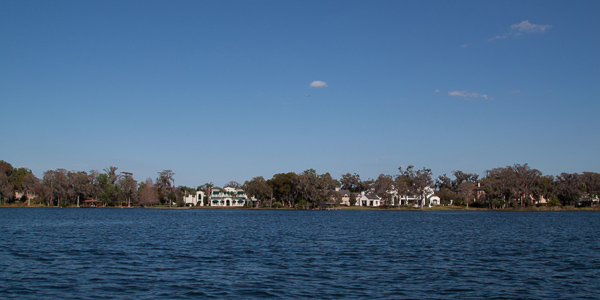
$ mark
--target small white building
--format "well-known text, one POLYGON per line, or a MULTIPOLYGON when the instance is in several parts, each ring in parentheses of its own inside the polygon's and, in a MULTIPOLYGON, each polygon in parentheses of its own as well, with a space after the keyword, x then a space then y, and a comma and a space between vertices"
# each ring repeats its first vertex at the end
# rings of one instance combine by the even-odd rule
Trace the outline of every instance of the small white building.
POLYGON ((202 191, 196 191, 196 193, 194 194, 186 195, 184 198, 184 204, 187 206, 203 206, 203 201, 205 198, 205 193, 202 191))
POLYGON ((381 198, 371 191, 367 192, 361 192, 360 197, 358 197, 356 204, 356 206, 370 206, 377 207, 381 206, 381 198))

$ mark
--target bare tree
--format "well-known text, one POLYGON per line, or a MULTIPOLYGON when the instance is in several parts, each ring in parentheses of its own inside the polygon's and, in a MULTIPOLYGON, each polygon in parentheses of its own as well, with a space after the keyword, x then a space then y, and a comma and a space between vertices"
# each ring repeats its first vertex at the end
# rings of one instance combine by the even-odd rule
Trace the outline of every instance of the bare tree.
POLYGON ((473 198, 475 187, 476 187, 474 183, 470 181, 463 181, 458 187, 458 193, 461 198, 463 198, 466 203, 466 207, 468 210, 469 206, 469 203, 473 198))
POLYGON ((69 196, 76 198, 76 203, 78 208, 80 205, 80 201, 81 197, 87 197, 87 191, 89 190, 88 186, 90 185, 89 178, 88 174, 84 171, 77 172, 73 170, 72 172, 68 172, 67 176, 69 181, 69 196))
POLYGON ((143 206, 151 206, 157 204, 158 204, 159 201, 158 192, 156 188, 153 183, 151 178, 148 178, 148 179, 140 184, 139 193, 140 204, 143 206))
POLYGON ((119 184, 126 200, 127 206, 127 207, 131 207, 131 203, 136 194, 136 190, 137 182, 133 177, 133 174, 129 172, 121 172, 121 177, 119 180, 119 184))
POLYGON ((524 165, 516 164, 511 168, 514 174, 514 180, 513 184, 517 197, 520 202, 520 206, 523 206, 524 202, 524 198, 531 199, 532 194, 533 190, 542 174, 539 170, 531 168, 526 162, 524 165))

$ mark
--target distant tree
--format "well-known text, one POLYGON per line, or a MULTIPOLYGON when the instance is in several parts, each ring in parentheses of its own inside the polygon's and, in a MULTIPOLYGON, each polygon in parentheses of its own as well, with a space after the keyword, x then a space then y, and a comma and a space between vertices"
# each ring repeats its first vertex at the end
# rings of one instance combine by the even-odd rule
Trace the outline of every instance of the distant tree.
POLYGON ((540 176, 537 181, 536 185, 533 191, 535 199, 539 202, 543 197, 546 201, 550 201, 554 195, 555 186, 554 177, 555 176, 549 175, 545 176, 540 176))
POLYGON ((246 181, 242 187, 247 195, 251 198, 255 198, 262 203, 265 199, 269 199, 271 197, 272 191, 271 187, 268 185, 266 180, 261 176, 253 177, 250 181, 246 181))
POLYGON ((359 174, 355 173, 354 174, 346 173, 347 174, 343 174, 340 180, 341 186, 341 188, 349 191, 353 193, 359 193, 363 191, 363 186, 362 181, 359 174))
POLYGON ((133 178, 133 174, 129 172, 121 172, 121 176, 119 180, 119 185, 122 192, 126 201, 128 207, 132 207, 131 206, 132 201, 136 199, 135 198, 137 194, 137 192, 136 188, 138 184, 136 180, 133 178))
POLYGON ((476 186, 473 182, 469 181, 463 181, 458 187, 458 193, 459 197, 466 203, 467 210, 469 208, 469 204, 474 197, 474 193, 476 186))
POLYGON ((574 206, 578 204, 581 199, 583 193, 582 188, 583 187, 581 177, 576 173, 562 173, 556 177, 556 193, 562 205, 569 205, 574 206))
POLYGON ((158 192, 156 188, 153 183, 151 178, 149 178, 140 184, 139 189, 139 199, 140 205, 145 206, 150 206, 155 205, 159 203, 158 192))
POLYGON ((88 173, 88 180, 89 184, 86 191, 86 194, 93 199, 97 200, 99 195, 102 191, 101 186, 100 188, 100 183, 98 180, 99 175, 100 175, 99 171, 95 170, 90 170, 88 173))
POLYGON ((230 187, 236 189, 241 187, 241 184, 235 181, 231 181, 227 183, 224 187, 230 187))
POLYGON ((4 161, 0 159, 0 202, 3 200, 6 205, 8 199, 9 200, 14 197, 14 189, 10 181, 10 178, 12 174, 13 168, 11 164, 4 161))
POLYGON ((513 190, 520 204, 520 206, 524 206, 524 199, 530 200, 534 190, 534 187, 537 185, 539 177, 543 174, 539 170, 532 168, 526 163, 524 165, 516 164, 512 167, 511 166, 514 175, 513 178, 513 190))
POLYGON ((272 191, 271 206, 272 204, 272 198, 276 199, 280 202, 286 203, 287 206, 292 207, 294 202, 297 197, 297 191, 295 186, 297 174, 290 172, 288 173, 283 173, 275 174, 272 179, 267 180, 267 184, 271 187, 272 191))
MULTIPOLYGON (((31 172, 30 172, 25 176, 23 184, 23 191, 24 195, 34 194, 40 183, 40 180, 31 172)), ((28 204, 29 206, 31 203, 31 198, 27 196, 28 204)))
POLYGON ((581 180, 583 181, 584 187, 584 196, 587 202, 591 205, 593 205, 595 199, 599 198, 600 192, 600 174, 592 172, 584 172, 581 176, 581 180))
POLYGON ((349 202, 350 206, 354 206, 355 205, 357 200, 356 195, 355 193, 350 192, 349 198, 349 202))
POLYGON ((324 189, 327 190, 335 190, 336 188, 340 188, 341 186, 340 182, 332 177, 330 173, 326 172, 326 173, 319 175, 318 176, 319 182, 319 186, 324 189))
POLYGON ((118 170, 118 167, 111 166, 109 167, 104 169, 105 173, 107 176, 108 183, 112 184, 116 184, 117 180, 119 179, 119 175, 115 172, 118 170))
POLYGON ((436 179, 435 184, 436 189, 435 193, 440 199, 442 203, 446 204, 450 204, 452 199, 453 200, 457 198, 456 188, 455 190, 453 182, 445 173, 436 179))
POLYGON ((415 170, 413 165, 409 165, 406 170, 402 170, 402 166, 399 167, 400 177, 402 177, 407 186, 409 192, 413 194, 419 195, 421 197, 420 206, 423 207, 426 203, 424 202, 428 201, 425 194, 426 188, 431 186, 433 182, 431 169, 425 168, 421 170, 415 170))
POLYGON ((447 188, 442 188, 435 191, 435 195, 439 197, 441 202, 445 205, 451 204, 451 200, 455 200, 458 198, 458 194, 452 190, 447 188))
POLYGON ((159 198, 163 200, 164 202, 168 203, 169 207, 170 207, 174 197, 173 190, 175 186, 173 176, 176 174, 171 170, 164 170, 158 173, 159 176, 156 180, 156 186, 158 190, 159 194, 159 198))
POLYGON ((445 174, 438 176, 434 184, 436 188, 436 189, 440 190, 445 189, 450 190, 454 190, 452 179, 451 179, 445 174))
POLYGON ((361 191, 369 191, 374 183, 376 181, 372 179, 368 179, 361 182, 361 191))
POLYGON ((342 203, 342 195, 334 190, 330 190, 328 191, 327 192, 326 197, 329 201, 329 199, 340 204, 342 203))
POLYGON ((392 195, 391 193, 394 188, 394 181, 391 175, 380 174, 377 179, 374 183, 372 187, 376 195, 380 197, 383 201, 385 207, 389 206, 391 199, 392 195))
POLYGON ((67 174, 69 185, 68 194, 72 197, 76 199, 76 204, 79 208, 81 198, 85 198, 88 194, 89 187, 90 183, 88 174, 84 171, 75 172, 77 171, 72 171, 67 174))
POLYGON ((68 181, 67 174, 68 172, 64 169, 59 169, 55 170, 50 170, 45 172, 43 178, 44 184, 49 190, 49 198, 47 199, 48 207, 54 203, 54 199, 56 199, 56 206, 60 206, 61 199, 66 204, 68 193, 69 182, 68 181))
POLYGON ((101 191, 98 197, 105 205, 113 206, 116 205, 122 206, 123 194, 121 188, 118 184, 119 175, 116 172, 118 168, 112 166, 103 170, 106 172, 99 174, 97 178, 101 191))
POLYGON ((506 207, 509 204, 511 199, 514 192, 512 188, 514 179, 514 173, 512 169, 507 167, 508 168, 495 168, 491 170, 487 170, 485 176, 482 181, 486 194, 489 199, 502 199, 504 203, 502 207, 506 207))
POLYGON ((314 207, 320 202, 320 198, 321 191, 319 191, 319 177, 314 169, 309 169, 298 175, 294 177, 293 186, 297 193, 298 199, 294 199, 290 202, 289 206, 293 206, 295 200, 303 199, 309 202, 314 207))
POLYGON ((453 172, 453 176, 454 174, 455 178, 451 183, 453 188, 452 190, 456 192, 458 191, 458 187, 464 182, 469 182, 476 183, 478 179, 479 175, 472 173, 464 173, 463 171, 457 170, 453 172))

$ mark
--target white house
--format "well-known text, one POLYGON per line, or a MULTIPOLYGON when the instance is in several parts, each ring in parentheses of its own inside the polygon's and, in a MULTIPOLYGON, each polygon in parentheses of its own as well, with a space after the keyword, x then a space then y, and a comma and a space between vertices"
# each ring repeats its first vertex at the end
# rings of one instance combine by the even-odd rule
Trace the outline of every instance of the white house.
POLYGON ((203 201, 205 198, 205 193, 202 191, 196 191, 196 193, 194 194, 186 195, 184 198, 184 204, 187 206, 194 206, 198 205, 199 206, 203 206, 203 201))
POLYGON ((377 207, 381 206, 381 198, 371 191, 367 192, 361 192, 360 197, 358 197, 356 204, 356 206, 370 206, 377 207))
POLYGON ((223 188, 219 188, 213 187, 210 195, 209 202, 209 206, 215 206, 238 207, 243 206, 250 200, 242 189, 238 188, 227 187, 223 188))
POLYGON ((416 206, 425 205, 427 199, 429 201, 429 206, 436 206, 441 205, 441 201, 439 197, 434 195, 434 191, 431 187, 427 186, 424 190, 423 195, 408 195, 410 194, 402 195, 398 195, 396 190, 389 193, 393 195, 392 199, 393 199, 392 205, 398 206, 403 205, 412 205, 416 206))

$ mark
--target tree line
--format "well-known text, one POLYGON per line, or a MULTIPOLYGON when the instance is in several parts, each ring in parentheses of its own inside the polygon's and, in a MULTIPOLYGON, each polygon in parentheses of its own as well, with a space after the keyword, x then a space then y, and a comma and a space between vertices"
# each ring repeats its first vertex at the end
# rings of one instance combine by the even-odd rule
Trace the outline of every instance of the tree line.
POLYGON ((131 172, 119 172, 117 167, 111 166, 100 172, 96 170, 87 171, 68 171, 62 168, 46 171, 41 179, 36 177, 28 168, 14 168, 11 164, 0 160, 0 200, 5 204, 14 202, 44 204, 48 206, 62 206, 81 205, 86 200, 92 199, 98 201, 104 206, 129 206, 140 205, 147 206, 159 204, 173 204, 184 190, 174 187, 174 174, 170 169, 158 173, 158 177, 154 181, 150 178, 142 182, 135 180, 131 172))
POLYGON ((433 178, 431 169, 427 168, 418 169, 411 165, 405 168, 399 166, 397 174, 381 174, 375 179, 362 180, 359 174, 353 173, 342 174, 339 180, 333 179, 329 173, 319 175, 312 169, 297 174, 292 172, 276 174, 267 181, 261 175, 243 183, 243 187, 248 195, 263 200, 261 205, 266 205, 266 199, 269 206, 304 207, 313 206, 325 200, 332 200, 340 201, 340 194, 333 192, 335 186, 350 192, 350 205, 354 205, 361 192, 372 192, 381 198, 384 207, 399 202, 394 197, 400 195, 410 195, 424 198, 428 188, 432 188, 444 206, 449 204, 482 207, 493 209, 515 207, 523 207, 544 205, 549 206, 590 206, 597 202, 600 191, 600 174, 592 172, 574 173, 562 173, 558 176, 546 175, 527 164, 516 164, 511 166, 501 167, 485 171, 485 175, 481 177, 474 173, 466 173, 459 170, 452 172, 451 177, 446 174, 433 178), (395 195, 389 191, 396 191, 395 195))
MULTIPOLYGON (((600 194, 600 174, 592 172, 574 173, 562 173, 558 176, 546 175, 527 164, 514 165, 486 170, 483 176, 473 173, 466 173, 459 170, 452 172, 451 176, 444 174, 434 179, 430 168, 417 169, 413 166, 399 167, 397 174, 381 174, 375 179, 362 180, 358 173, 345 173, 335 180, 330 173, 318 174, 313 168, 300 173, 278 173, 268 180, 259 175, 241 184, 232 180, 224 186, 242 188, 248 196, 259 201, 250 201, 248 205, 305 209, 313 208, 325 201, 341 202, 341 194, 335 191, 337 187, 350 192, 350 204, 354 205, 361 192, 372 192, 381 198, 384 207, 397 203, 396 195, 407 195, 424 196, 427 188, 432 188, 445 206, 449 204, 495 208, 521 207, 545 205, 550 206, 588 206, 596 203, 600 194)), ((184 196, 203 190, 208 196, 215 187, 211 182, 197 187, 176 186, 172 169, 160 171, 155 179, 149 178, 141 182, 136 181, 131 172, 119 172, 117 167, 111 166, 101 172, 94 170, 88 171, 68 171, 64 169, 49 170, 44 173, 42 178, 37 178, 28 168, 15 168, 9 163, 0 160, 0 201, 5 204, 12 203, 42 204, 48 206, 79 206, 93 198, 104 206, 123 206, 184 205, 184 196)))

